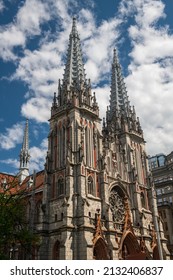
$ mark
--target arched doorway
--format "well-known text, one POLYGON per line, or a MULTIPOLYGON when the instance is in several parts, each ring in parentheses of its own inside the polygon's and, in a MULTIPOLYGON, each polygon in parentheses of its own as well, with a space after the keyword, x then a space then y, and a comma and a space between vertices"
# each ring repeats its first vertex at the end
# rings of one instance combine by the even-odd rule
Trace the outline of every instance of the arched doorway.
POLYGON ((159 260, 160 259, 159 254, 158 248, 156 244, 153 249, 153 260, 159 260))
POLYGON ((59 243, 58 239, 54 245, 52 254, 53 260, 60 260, 60 241, 59 243))
POLYGON ((107 250, 107 246, 104 240, 100 237, 96 242, 93 249, 93 258, 96 260, 108 260, 109 258, 107 250))
POLYGON ((139 244, 135 236, 130 232, 129 232, 124 239, 122 245, 121 257, 122 259, 131 260, 142 260, 146 259, 146 253, 141 251, 139 244))

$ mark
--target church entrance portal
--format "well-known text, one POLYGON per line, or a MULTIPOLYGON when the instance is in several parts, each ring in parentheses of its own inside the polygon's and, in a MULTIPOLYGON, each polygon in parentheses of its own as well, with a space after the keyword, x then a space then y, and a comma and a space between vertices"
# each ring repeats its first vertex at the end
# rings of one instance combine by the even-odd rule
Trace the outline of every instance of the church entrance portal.
POLYGON ((122 259, 129 260, 142 260, 146 259, 146 253, 141 251, 140 247, 136 238, 133 234, 129 233, 125 238, 123 242, 122 249, 122 259))
POLYGON ((101 238, 99 238, 96 242, 94 246, 93 253, 94 256, 92 257, 96 260, 107 260, 109 259, 107 249, 107 247, 103 239, 101 238))

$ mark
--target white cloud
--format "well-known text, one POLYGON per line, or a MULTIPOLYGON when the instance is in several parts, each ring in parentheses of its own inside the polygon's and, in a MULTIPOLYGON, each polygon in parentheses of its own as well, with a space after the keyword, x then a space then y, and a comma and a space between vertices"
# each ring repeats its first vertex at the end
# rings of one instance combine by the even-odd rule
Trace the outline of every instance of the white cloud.
POLYGON ((21 109, 22 115, 28 118, 36 120, 38 122, 47 122, 50 117, 51 100, 47 99, 48 98, 35 97, 34 98, 30 98, 27 102, 23 104, 21 109))
POLYGON ((0 14, 4 9, 4 4, 3 0, 0 0, 0 14))
POLYGON ((14 169, 19 169, 19 161, 17 159, 9 158, 5 160, 0 160, 1 163, 8 165, 11 167, 16 168, 14 169))
POLYGON ((25 37, 23 33, 14 25, 10 24, 10 25, 3 27, 0 28, 0 43, 1 41, 0 48, 0 56, 5 60, 14 60, 16 59, 16 55, 13 52, 13 48, 17 46, 21 46, 25 45, 25 37))
MULTIPOLYGON (((13 23, 5 26, 4 30, 0 29, 1 50, 0 52, 4 59, 17 59, 17 68, 13 79, 17 79, 26 83, 28 87, 28 91, 25 97, 26 99, 21 108, 22 115, 28 118, 31 118, 38 122, 47 122, 50 116, 50 109, 53 96, 53 92, 57 90, 58 79, 63 77, 64 57, 68 43, 68 38, 71 28, 72 14, 74 14, 74 7, 78 18, 78 22, 77 26, 80 36, 84 55, 87 78, 91 78, 91 82, 94 86, 99 104, 101 117, 105 116, 106 107, 109 103, 110 88, 107 84, 101 87, 99 83, 110 75, 113 52, 113 48, 117 46, 117 42, 120 37, 120 28, 124 21, 127 25, 129 16, 133 18, 133 25, 129 26, 128 32, 132 48, 130 54, 129 74, 126 78, 127 87, 132 105, 134 104, 137 112, 141 120, 144 131, 144 135, 148 142, 148 150, 153 153, 165 151, 169 152, 171 148, 170 140, 173 136, 169 125, 173 116, 171 105, 172 101, 173 82, 171 74, 173 70, 172 64, 173 54, 173 37, 170 33, 169 26, 159 27, 158 21, 165 18, 164 7, 163 1, 157 0, 121 0, 117 17, 97 23, 94 13, 90 10, 79 5, 79 1, 65 0, 53 1, 27 0, 19 10, 13 23), (26 43, 30 36, 40 35, 42 31, 41 26, 44 22, 48 22, 51 18, 56 21, 56 30, 53 35, 48 31, 44 38, 40 39, 37 49, 33 50, 25 50, 26 43), (13 48, 20 45, 23 49, 23 56, 17 58, 13 48), (167 134, 167 139, 163 136, 167 134)), ((5 137, 1 144, 7 147, 11 144, 5 144, 5 137)), ((35 152, 41 152, 35 148, 35 152)))
POLYGON ((86 68, 88 75, 93 83, 99 83, 100 80, 104 80, 104 79, 108 74, 109 73, 110 75, 110 70, 112 61, 113 51, 117 43, 117 40, 120 34, 119 31, 119 27, 122 22, 120 19, 114 18, 107 21, 103 21, 99 27, 95 27, 95 29, 92 34, 92 36, 88 40, 84 42, 84 51, 87 57, 86 68))
POLYGON ((41 33, 40 25, 45 21, 47 21, 50 19, 50 15, 48 11, 48 7, 46 4, 39 0, 26 0, 24 4, 20 9, 18 12, 16 22, 16 24, 18 27, 24 34, 29 35, 37 35, 41 33))
POLYGON ((108 104, 109 104, 110 90, 110 85, 105 85, 101 87, 97 87, 93 89, 94 90, 92 91, 96 93, 96 99, 99 105, 99 112, 100 118, 102 118, 106 116, 106 112, 108 104))
MULTIPOLYGON (((158 20, 165 17, 164 9, 164 5, 162 1, 136 0, 132 0, 127 3, 128 9, 123 11, 123 5, 121 6, 122 14, 135 17, 135 24, 129 27, 129 35, 132 45, 132 49, 130 55, 131 60, 129 66, 129 74, 126 78, 127 88, 129 92, 130 99, 135 104, 136 110, 140 118, 144 132, 144 136, 147 141, 147 149, 151 155, 162 152, 167 153, 171 152, 173 146, 171 140, 173 137, 173 131, 171 126, 173 115, 172 106, 173 98, 172 94, 173 90, 173 79, 171 74, 173 70, 173 37, 169 31, 169 26, 159 27, 158 20)), ((121 2, 125 5, 125 1, 121 2)))
POLYGON ((26 0, 23 5, 19 10, 13 23, 8 24, 0 27, 0 56, 5 60, 15 60, 18 58, 14 51, 14 47, 19 47, 24 48, 28 37, 41 34, 41 30, 40 26, 44 21, 48 21, 50 19, 50 15, 47 10, 48 9, 47 4, 39 0, 26 0))
MULTIPOLYGON (((31 158, 30 157, 29 167, 30 173, 33 173, 35 169, 35 171, 39 171, 45 168, 44 167, 47 152, 48 144, 47 138, 42 140, 40 147, 36 147, 36 146, 31 147, 29 151, 31 158)), ((9 159, 1 160, 0 159, 0 163, 10 166, 10 168, 14 168, 14 173, 17 174, 20 166, 19 160, 12 158, 7 158, 9 159)))
POLYGON ((8 150, 13 148, 17 145, 16 144, 22 143, 23 135, 23 131, 24 131, 22 123, 16 123, 18 124, 14 124, 11 128, 7 128, 5 133, 3 135, 1 132, 0 137, 0 148, 3 149, 8 150))
MULTIPOLYGON (((31 51, 27 50, 24 51, 24 55, 20 60, 16 72, 13 76, 13 79, 19 79, 26 82, 29 88, 29 90, 26 96, 27 100, 22 106, 21 112, 23 116, 34 119, 38 122, 47 122, 50 116, 50 109, 53 96, 53 92, 57 90, 58 78, 62 79, 64 70, 64 54, 67 50, 69 34, 71 30, 72 20, 68 13, 68 1, 59 1, 59 3, 55 2, 53 4, 55 10, 60 11, 61 9, 61 16, 60 21, 62 30, 57 32, 57 38, 45 37, 40 43, 39 49, 31 51), (61 19, 63 15, 64 20, 61 19)), ((112 19, 108 21, 103 21, 97 28, 94 16, 89 10, 82 8, 79 14, 79 20, 77 26, 78 31, 81 35, 82 50, 85 56, 86 63, 85 64, 87 78, 91 78, 92 84, 96 84, 110 72, 110 67, 112 59, 113 51, 112 51, 115 46, 115 43, 119 35, 118 31, 118 27, 121 21, 117 19, 112 19)))
POLYGON ((31 172, 35 170, 38 171, 43 169, 44 167, 46 157, 47 153, 48 146, 48 142, 47 138, 42 140, 40 147, 38 147, 34 146, 30 148, 30 154, 31 156, 29 166, 31 172))

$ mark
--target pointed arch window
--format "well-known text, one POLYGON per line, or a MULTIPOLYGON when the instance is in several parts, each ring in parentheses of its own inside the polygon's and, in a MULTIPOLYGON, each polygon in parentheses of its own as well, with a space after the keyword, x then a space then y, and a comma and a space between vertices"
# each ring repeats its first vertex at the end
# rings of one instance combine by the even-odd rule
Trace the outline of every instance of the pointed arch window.
POLYGON ((35 210, 34 222, 36 223, 40 223, 42 218, 41 215, 42 217, 42 212, 41 214, 42 210, 41 212, 42 201, 40 201, 42 200, 38 201, 36 205, 35 210))
POLYGON ((57 192, 56 190, 57 196, 63 195, 65 193, 64 188, 64 179, 65 178, 61 177, 58 179, 57 186, 57 192))
POLYGON ((141 191, 140 195, 141 199, 141 202, 142 208, 145 208, 146 206, 145 200, 145 196, 143 191, 141 191))
POLYGON ((89 176, 88 179, 88 194, 94 195, 94 182, 92 176, 89 176))

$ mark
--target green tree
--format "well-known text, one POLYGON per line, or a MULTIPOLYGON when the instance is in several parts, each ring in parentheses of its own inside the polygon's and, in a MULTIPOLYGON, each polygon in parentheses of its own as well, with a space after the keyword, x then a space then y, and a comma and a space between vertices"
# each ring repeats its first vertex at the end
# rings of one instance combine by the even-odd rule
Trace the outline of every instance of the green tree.
POLYGON ((27 193, 25 189, 23 190, 20 189, 16 178, 12 179, 14 180, 1 184, 0 189, 0 259, 15 259, 17 254, 20 259, 30 259, 32 255, 32 251, 34 246, 36 246, 39 241, 33 231, 29 228, 28 223, 26 217, 26 195, 27 193))

